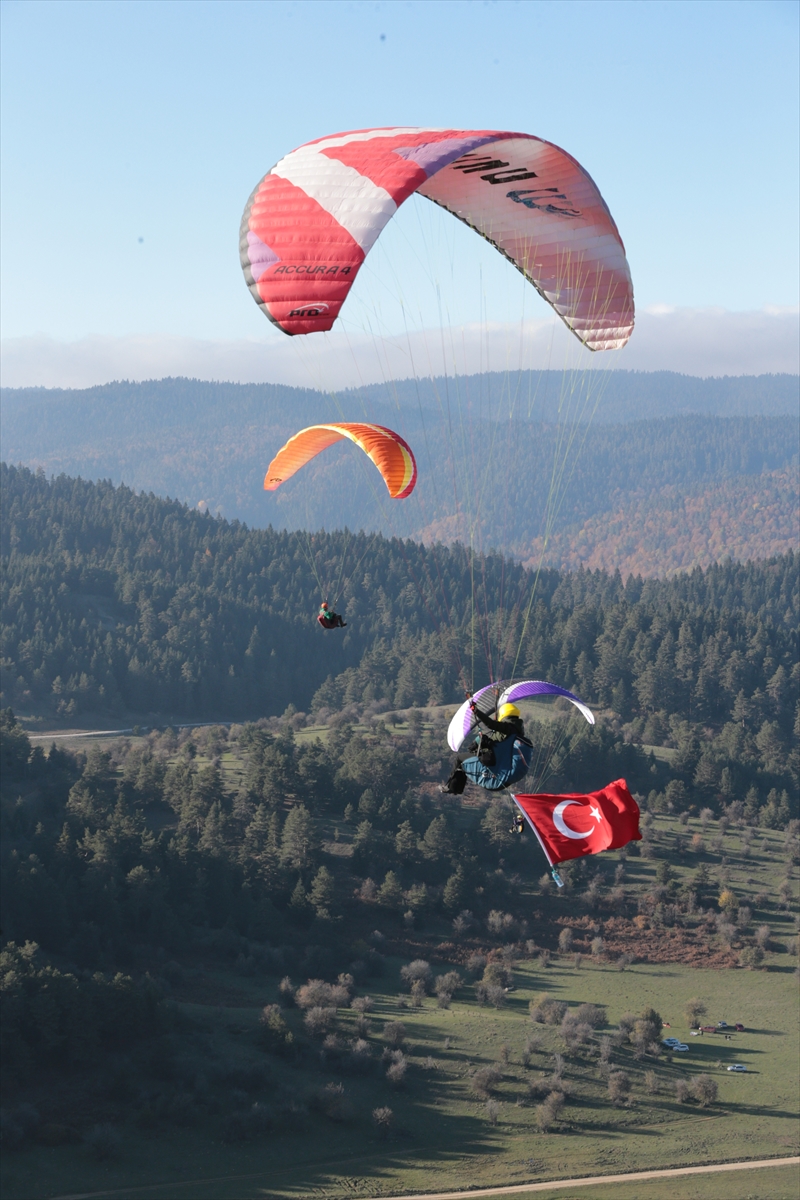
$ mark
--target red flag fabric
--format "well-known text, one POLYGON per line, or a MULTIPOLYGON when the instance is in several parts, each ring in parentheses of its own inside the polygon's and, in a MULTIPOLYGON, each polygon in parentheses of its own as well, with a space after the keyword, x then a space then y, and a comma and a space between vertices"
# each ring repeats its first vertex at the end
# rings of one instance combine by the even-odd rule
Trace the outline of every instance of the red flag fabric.
POLYGON ((594 793, 554 795, 543 794, 515 795, 515 801, 534 830, 551 866, 559 862, 624 846, 633 840, 641 840, 639 829, 640 811, 623 778, 594 793))

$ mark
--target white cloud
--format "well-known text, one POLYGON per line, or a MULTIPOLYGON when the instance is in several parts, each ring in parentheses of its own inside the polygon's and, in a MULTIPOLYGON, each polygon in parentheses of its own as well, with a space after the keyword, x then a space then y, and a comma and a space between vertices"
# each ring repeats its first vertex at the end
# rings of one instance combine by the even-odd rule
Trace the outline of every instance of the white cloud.
POLYGON ((43 335, 8 339, 0 347, 0 377, 4 386, 86 387, 121 379, 139 380, 177 376, 240 382, 276 382, 334 390, 392 378, 448 372, 473 373, 483 370, 574 366, 592 358, 594 365, 643 371, 670 370, 700 376, 800 372, 800 333, 797 309, 768 308, 752 312, 731 312, 720 309, 677 309, 658 304, 639 313, 634 337, 624 351, 591 357, 558 321, 527 321, 523 325, 463 326, 445 330, 416 331, 408 336, 379 339, 341 329, 326 335, 290 339, 270 328, 260 340, 201 340, 164 335, 94 336, 64 343, 43 335))

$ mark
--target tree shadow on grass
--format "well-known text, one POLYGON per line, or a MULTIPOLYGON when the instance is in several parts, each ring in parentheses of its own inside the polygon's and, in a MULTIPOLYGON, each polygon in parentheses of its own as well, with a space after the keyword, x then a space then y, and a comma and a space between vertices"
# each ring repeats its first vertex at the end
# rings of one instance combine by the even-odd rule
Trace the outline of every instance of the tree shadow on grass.
MULTIPOLYGON (((467 1115, 452 1116, 436 1107, 430 1114, 426 1135, 403 1128, 381 1140, 374 1134, 364 1140, 362 1151, 356 1155, 346 1155, 317 1164, 309 1163, 300 1171, 295 1167, 276 1172, 270 1182, 280 1186, 280 1175, 297 1174, 297 1183, 287 1180, 284 1188, 298 1187, 304 1196, 311 1191, 342 1186, 343 1176, 350 1191, 356 1185, 381 1191, 383 1184, 395 1184, 412 1163, 424 1160, 426 1170, 433 1174, 467 1158, 496 1155, 503 1140, 501 1132, 492 1132, 484 1119, 467 1115)), ((433 1108, 427 1104, 419 1108, 433 1108)))

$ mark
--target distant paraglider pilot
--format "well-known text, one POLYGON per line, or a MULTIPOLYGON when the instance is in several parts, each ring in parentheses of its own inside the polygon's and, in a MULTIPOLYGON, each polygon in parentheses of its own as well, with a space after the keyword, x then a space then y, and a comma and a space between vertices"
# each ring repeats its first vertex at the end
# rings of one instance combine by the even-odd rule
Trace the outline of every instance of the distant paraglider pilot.
POLYGON ((468 780, 490 791, 500 790, 523 778, 530 766, 532 755, 532 745, 525 736, 523 722, 517 707, 509 703, 502 705, 495 719, 482 712, 471 701, 470 706, 474 719, 485 726, 488 732, 480 734, 479 739, 458 755, 449 779, 440 789, 443 793, 461 795, 468 780))
POLYGON ((344 622, 342 616, 329 608, 328 604, 325 601, 321 604, 317 619, 323 629, 329 630, 332 629, 346 627, 346 622, 344 622))

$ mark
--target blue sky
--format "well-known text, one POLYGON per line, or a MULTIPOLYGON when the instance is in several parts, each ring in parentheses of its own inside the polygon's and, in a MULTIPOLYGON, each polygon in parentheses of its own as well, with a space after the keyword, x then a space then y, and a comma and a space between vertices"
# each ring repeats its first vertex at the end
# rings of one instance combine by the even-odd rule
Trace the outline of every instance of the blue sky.
MULTIPOLYGON (((4 0, 2 11, 2 329, 7 340, 38 334, 61 340, 139 335, 216 339, 281 337, 268 328, 244 287, 238 263, 238 226, 244 204, 255 183, 282 154, 312 137, 370 125, 413 124, 516 129, 535 133, 568 148, 595 177, 618 223, 631 261, 638 307, 720 308, 737 312, 798 304, 798 4, 784 0, 551 3, 390 2, 203 3, 4 0)), ((500 321, 518 304, 519 286, 486 258, 479 303, 500 321)), ((412 210, 382 253, 403 262, 405 241, 426 253, 420 216, 412 210)), ((478 241, 464 229, 465 242, 448 242, 450 256, 478 241)), ((436 317, 421 299, 421 324, 436 317)), ((454 316, 465 316, 454 293, 454 316)))

